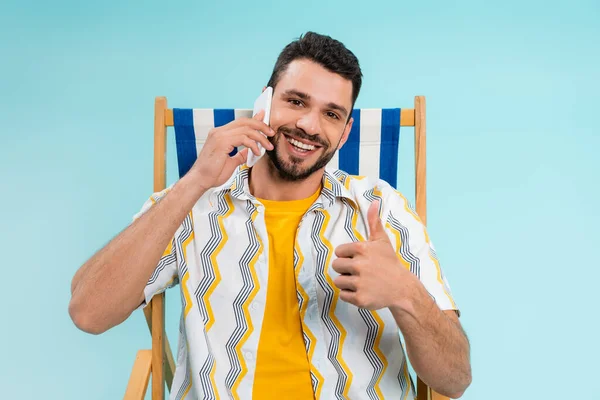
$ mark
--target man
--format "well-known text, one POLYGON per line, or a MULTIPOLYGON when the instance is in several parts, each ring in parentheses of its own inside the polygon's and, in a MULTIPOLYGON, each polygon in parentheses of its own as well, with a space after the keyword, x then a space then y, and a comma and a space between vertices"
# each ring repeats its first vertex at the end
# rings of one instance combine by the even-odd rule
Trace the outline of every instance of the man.
POLYGON ((315 33, 308 33, 282 50, 268 85, 274 88, 270 127, 262 123, 262 112, 253 119, 240 119, 211 131, 198 159, 188 173, 168 190, 153 195, 128 227, 81 267, 74 277, 69 312, 77 327, 96 335, 124 321, 138 307, 146 305, 154 295, 180 283, 182 298, 181 337, 171 399, 193 398, 320 399, 342 398, 365 399, 415 398, 398 329, 402 332, 410 361, 417 374, 437 392, 459 398, 471 381, 468 341, 459 322, 456 308, 423 224, 398 192, 382 180, 355 177, 325 168, 335 151, 346 143, 354 120, 350 116, 363 80, 357 58, 340 42, 315 33), (258 141, 268 152, 250 169, 245 164, 248 150, 259 156, 258 141), (231 158, 228 154, 239 145, 247 148, 231 158))

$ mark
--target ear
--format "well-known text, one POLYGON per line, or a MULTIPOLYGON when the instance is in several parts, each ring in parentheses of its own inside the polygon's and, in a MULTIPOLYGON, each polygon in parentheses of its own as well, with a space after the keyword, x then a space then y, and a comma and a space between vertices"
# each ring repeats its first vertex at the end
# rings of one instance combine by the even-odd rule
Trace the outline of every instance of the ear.
POLYGON ((338 147, 338 150, 343 146, 348 139, 352 126, 354 121, 352 117, 351 117, 345 127, 344 130, 340 143, 338 147))

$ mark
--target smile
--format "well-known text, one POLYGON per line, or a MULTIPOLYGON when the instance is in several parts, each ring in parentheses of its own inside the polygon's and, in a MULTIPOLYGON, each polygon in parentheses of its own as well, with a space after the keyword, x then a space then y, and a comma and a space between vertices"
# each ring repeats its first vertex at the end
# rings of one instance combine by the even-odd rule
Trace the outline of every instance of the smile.
POLYGON ((310 152, 320 147, 318 146, 314 146, 316 145, 304 143, 300 141, 287 136, 285 136, 286 140, 294 147, 294 149, 300 152, 310 152))

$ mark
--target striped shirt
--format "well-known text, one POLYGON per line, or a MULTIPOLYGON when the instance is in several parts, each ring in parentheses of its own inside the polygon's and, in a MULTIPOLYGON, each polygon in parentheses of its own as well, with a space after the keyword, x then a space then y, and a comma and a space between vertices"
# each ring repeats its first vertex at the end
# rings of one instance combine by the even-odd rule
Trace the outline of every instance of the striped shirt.
MULTIPOLYGON (((339 300, 339 289, 332 283, 338 274, 331 267, 336 246, 368 238, 367 210, 372 201, 381 200, 380 215, 402 265, 417 276, 442 310, 457 309, 425 228, 404 197, 383 180, 352 176, 340 170, 327 169, 323 176, 321 193, 299 223, 294 250, 294 264, 297 297, 305 346, 310 366, 312 385, 316 399, 385 399, 389 398, 414 399, 415 394, 398 328, 388 308, 371 312, 339 300)), ((178 284, 181 290, 182 308, 177 364, 170 399, 251 399, 258 345, 265 309, 267 286, 278 282, 268 282, 269 242, 264 217, 264 207, 249 191, 248 168, 242 165, 224 185, 207 191, 198 201, 178 229, 145 287, 145 307, 154 295, 178 284)), ((138 218, 170 190, 166 189, 153 195, 134 218, 138 218)))

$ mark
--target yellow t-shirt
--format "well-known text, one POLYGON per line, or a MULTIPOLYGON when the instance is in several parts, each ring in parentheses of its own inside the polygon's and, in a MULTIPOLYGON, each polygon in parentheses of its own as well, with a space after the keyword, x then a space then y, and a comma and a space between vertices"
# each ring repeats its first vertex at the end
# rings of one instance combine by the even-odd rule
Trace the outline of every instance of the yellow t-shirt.
POLYGON ((293 255, 297 228, 302 217, 318 197, 320 190, 307 199, 294 201, 272 201, 259 199, 265 206, 265 217, 269 241, 269 255, 270 259, 265 313, 258 347, 257 362, 253 388, 253 399, 294 399, 305 400, 314 398, 311 381, 309 363, 304 343, 297 299, 293 255))

